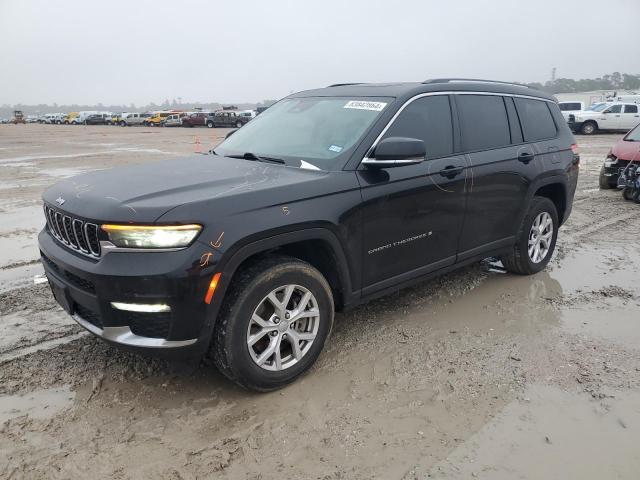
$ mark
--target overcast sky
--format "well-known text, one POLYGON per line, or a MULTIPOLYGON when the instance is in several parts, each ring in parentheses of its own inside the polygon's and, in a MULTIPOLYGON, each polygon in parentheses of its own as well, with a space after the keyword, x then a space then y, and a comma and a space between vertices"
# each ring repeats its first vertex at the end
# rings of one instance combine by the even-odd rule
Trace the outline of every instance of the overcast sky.
POLYGON ((181 97, 183 101, 224 102, 258 101, 268 98, 279 98, 292 92, 339 82, 411 81, 444 76, 460 76, 518 81, 547 81, 555 65, 559 77, 587 78, 614 72, 640 73, 640 0, 538 0, 525 2, 512 0, 268 0, 193 1, 189 0, 66 0, 0 0, 0 103, 69 103, 143 104, 181 97))

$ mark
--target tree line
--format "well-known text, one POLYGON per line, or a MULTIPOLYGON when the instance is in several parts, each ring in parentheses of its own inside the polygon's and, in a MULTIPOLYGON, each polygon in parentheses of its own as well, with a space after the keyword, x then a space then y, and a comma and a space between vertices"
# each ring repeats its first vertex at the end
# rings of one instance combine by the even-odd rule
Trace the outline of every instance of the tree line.
POLYGON ((616 72, 604 76, 592 79, 581 79, 577 80, 568 78, 559 78, 552 81, 548 81, 544 84, 537 82, 529 83, 525 84, 530 87, 545 91, 553 94, 558 93, 573 93, 600 90, 632 90, 630 91, 640 90, 640 74, 631 74, 616 72))

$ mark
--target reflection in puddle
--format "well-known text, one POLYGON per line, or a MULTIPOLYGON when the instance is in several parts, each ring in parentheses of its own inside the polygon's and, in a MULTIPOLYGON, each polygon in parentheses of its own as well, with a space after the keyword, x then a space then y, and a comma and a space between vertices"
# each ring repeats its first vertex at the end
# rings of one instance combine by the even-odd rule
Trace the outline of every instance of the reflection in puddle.
POLYGON ((26 415, 32 418, 39 419, 49 418, 54 416, 66 407, 72 404, 76 394, 70 390, 69 385, 57 388, 38 390, 26 394, 18 395, 4 395, 0 396, 0 424, 8 420, 26 415))
POLYGON ((450 454, 447 459, 432 469, 429 478, 465 479, 472 478, 497 480, 528 479, 564 479, 599 480, 615 478, 624 479, 637 479, 640 468, 640 458, 637 441, 640 430, 640 392, 612 392, 611 396, 597 402, 587 395, 567 392, 555 387, 543 385, 530 385, 520 399, 509 404, 498 416, 450 454))

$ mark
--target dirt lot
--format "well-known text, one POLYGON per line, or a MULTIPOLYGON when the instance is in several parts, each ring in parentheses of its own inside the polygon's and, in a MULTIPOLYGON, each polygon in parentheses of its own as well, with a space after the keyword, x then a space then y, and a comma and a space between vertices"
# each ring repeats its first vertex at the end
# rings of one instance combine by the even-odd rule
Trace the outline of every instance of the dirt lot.
POLYGON ((640 283, 640 206, 623 201, 618 191, 599 191, 596 178, 603 157, 619 135, 577 137, 582 153, 582 169, 572 216, 560 233, 556 254, 548 271, 529 277, 516 277, 480 264, 338 315, 334 334, 313 370, 296 384, 271 394, 252 394, 230 385, 209 365, 178 365, 122 353, 85 334, 55 304, 45 284, 34 285, 33 276, 41 273, 35 237, 43 222, 39 198, 43 189, 59 179, 83 171, 157 160, 193 152, 197 135, 204 151, 225 135, 225 130, 0 125, 0 478, 225 479, 470 479, 637 479, 640 468, 640 283))

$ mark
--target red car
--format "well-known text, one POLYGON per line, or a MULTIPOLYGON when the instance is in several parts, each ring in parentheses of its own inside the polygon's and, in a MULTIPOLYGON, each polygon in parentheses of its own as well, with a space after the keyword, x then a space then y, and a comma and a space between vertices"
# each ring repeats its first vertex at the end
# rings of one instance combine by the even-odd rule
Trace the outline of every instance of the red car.
POLYGON ((619 176, 622 171, 628 165, 630 161, 640 162, 640 125, 638 125, 630 131, 611 148, 600 171, 599 184, 601 188, 605 189, 616 188, 619 176))

